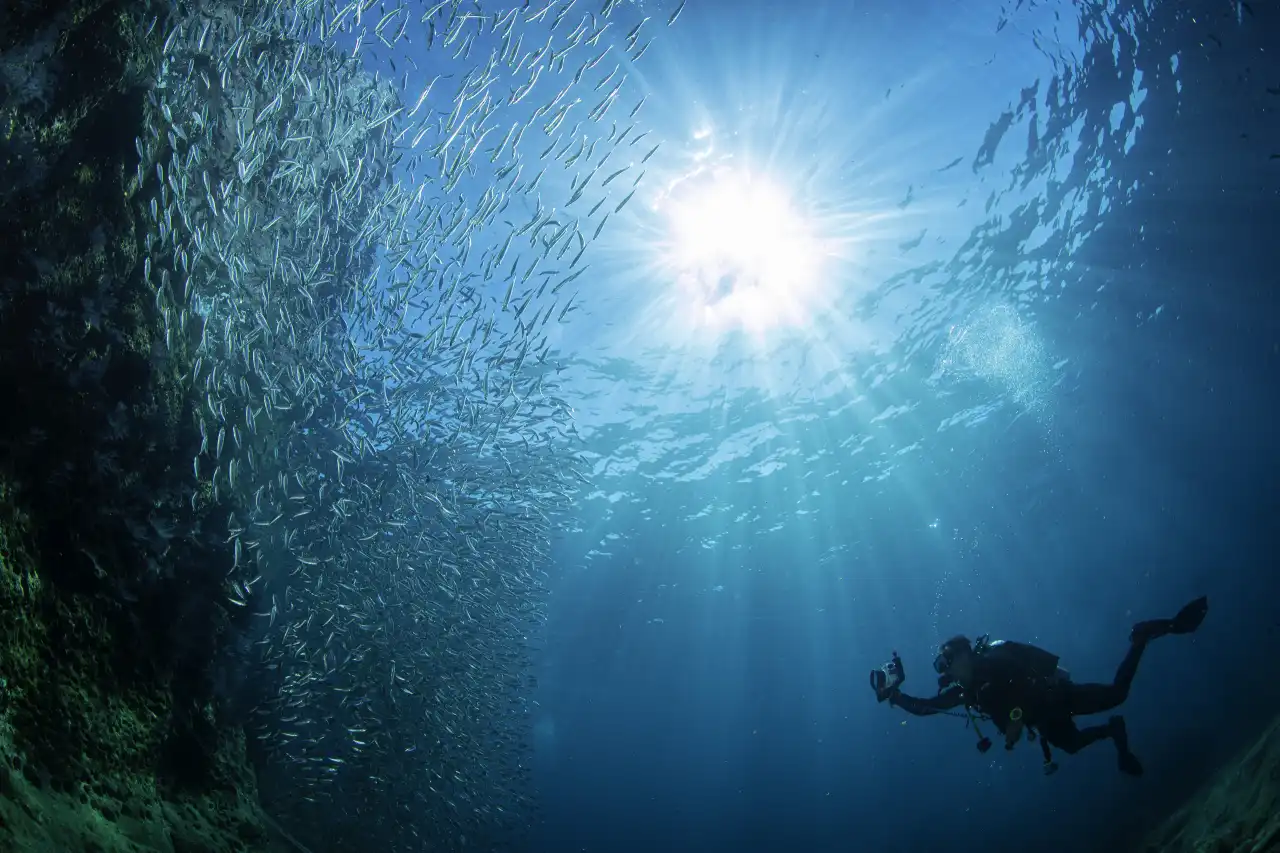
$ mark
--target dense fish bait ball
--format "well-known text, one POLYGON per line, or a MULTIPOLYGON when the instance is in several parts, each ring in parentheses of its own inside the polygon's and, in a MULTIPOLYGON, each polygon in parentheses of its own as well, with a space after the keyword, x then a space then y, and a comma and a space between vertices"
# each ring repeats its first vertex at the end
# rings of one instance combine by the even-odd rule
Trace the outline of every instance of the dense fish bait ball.
POLYGON ((252 612, 252 669, 270 679, 251 725, 266 754, 262 786, 268 806, 287 826, 340 840, 378 832, 380 849, 498 849, 531 823, 529 644, 541 625, 551 518, 570 506, 583 474, 570 407, 559 395, 549 331, 574 317, 590 244, 628 203, 658 147, 636 123, 644 100, 626 95, 630 69, 649 49, 655 24, 619 0, 588 10, 568 0, 480 9, 474 2, 434 4, 207 3, 176 6, 169 20, 146 22, 163 52, 134 176, 152 227, 144 269, 165 324, 166 346, 189 354, 201 444, 190 469, 198 484, 191 503, 226 507, 234 565, 225 582, 226 606, 252 612), (371 50, 391 58, 370 75, 371 50))

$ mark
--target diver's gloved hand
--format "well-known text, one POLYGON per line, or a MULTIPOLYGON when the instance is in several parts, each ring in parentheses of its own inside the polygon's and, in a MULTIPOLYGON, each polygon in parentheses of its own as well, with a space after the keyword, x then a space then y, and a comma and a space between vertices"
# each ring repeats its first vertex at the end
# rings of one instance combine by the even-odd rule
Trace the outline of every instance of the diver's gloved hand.
POLYGON ((905 672, 900 658, 895 651, 891 660, 870 673, 870 685, 876 694, 878 703, 889 700, 899 692, 899 686, 905 679, 905 672))

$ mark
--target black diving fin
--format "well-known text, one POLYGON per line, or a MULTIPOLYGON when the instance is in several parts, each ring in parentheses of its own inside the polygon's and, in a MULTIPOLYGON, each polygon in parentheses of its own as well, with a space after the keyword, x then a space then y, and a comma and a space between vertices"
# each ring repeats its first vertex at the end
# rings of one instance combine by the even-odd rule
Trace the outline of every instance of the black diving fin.
POLYGON ((1170 634, 1189 634, 1197 630, 1202 623, 1208 611, 1208 603, 1207 596, 1202 596, 1184 606, 1173 619, 1170 634))
POLYGON ((1208 603, 1207 596, 1202 596, 1185 605, 1174 618, 1151 620, 1137 623, 1131 632, 1130 638, 1132 642, 1146 642, 1170 634, 1187 634, 1195 632, 1200 626, 1208 612, 1208 603))

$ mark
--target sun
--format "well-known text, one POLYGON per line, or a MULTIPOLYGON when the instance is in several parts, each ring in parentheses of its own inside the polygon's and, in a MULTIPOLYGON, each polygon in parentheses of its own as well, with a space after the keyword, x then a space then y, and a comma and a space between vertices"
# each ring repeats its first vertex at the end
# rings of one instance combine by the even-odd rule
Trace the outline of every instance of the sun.
POLYGON ((822 246, 808 220, 778 182, 766 175, 742 169, 705 170, 679 182, 665 198, 661 208, 666 220, 665 263, 677 285, 682 302, 690 307, 690 318, 700 326, 726 331, 736 329, 759 333, 780 327, 792 327, 806 324, 821 280, 822 246))

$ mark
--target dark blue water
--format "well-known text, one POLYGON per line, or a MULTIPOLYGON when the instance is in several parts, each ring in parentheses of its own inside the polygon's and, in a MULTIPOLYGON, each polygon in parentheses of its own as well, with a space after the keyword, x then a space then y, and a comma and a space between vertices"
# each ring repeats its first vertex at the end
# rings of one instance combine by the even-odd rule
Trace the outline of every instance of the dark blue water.
MULTIPOLYGON (((935 251, 944 264, 934 289, 886 308, 900 290, 886 279, 843 290, 814 312, 813 328, 855 316, 899 326, 878 346, 833 345, 838 365, 770 384, 689 371, 689 351, 628 337, 593 363, 597 404, 583 406, 600 488, 558 548, 550 617, 542 652, 536 741, 542 814, 540 851, 1124 850, 1189 795, 1276 713, 1278 500, 1277 399, 1280 388, 1280 231, 1279 15, 1273 6, 1199 3, 1195 15, 1158 4, 1130 50, 1146 81, 1132 147, 1106 143, 1022 198, 1030 221, 1055 194, 1081 187, 1083 213, 1037 254, 1012 213, 993 231, 978 225, 935 251), (896 648, 907 665, 907 692, 932 696, 935 645, 954 633, 1022 640, 1053 650, 1078 681, 1110 681, 1135 620, 1167 616, 1201 593, 1213 608, 1198 634, 1159 639, 1148 649, 1124 712, 1145 777, 1122 777, 1110 742, 1059 759, 1059 773, 1043 777, 1035 744, 980 754, 962 718, 916 718, 874 700, 866 675, 896 648), (857 388, 796 399, 805 381, 828 390, 831 371, 858 376, 857 388), (1017 295, 1030 261, 1052 285, 1028 299, 1017 295), (984 340, 987 361, 952 345, 958 328, 984 340)), ((877 13, 844 27, 838 46, 815 35, 846 13, 835 9, 693 7, 667 47, 684 58, 679 75, 659 61, 653 77, 727 97, 726 79, 758 83, 781 68, 774 119, 785 136, 789 85, 807 86, 792 57, 814 43, 856 69, 883 57, 886 78, 905 77, 915 51, 942 58, 970 35, 943 11, 877 13), (702 37, 710 45, 697 63, 684 52, 702 37)), ((975 200, 1039 168, 1025 128, 1015 123, 989 169, 973 168, 979 146, 969 145, 953 191, 975 200)), ((1053 72, 1006 66, 995 110, 975 105, 972 121, 986 129, 1032 85, 1043 116, 1053 72)), ((1129 92, 1133 79, 1097 71, 1061 115, 1098 115, 1129 92)), ((938 146, 931 119, 965 105, 930 101, 928 85, 904 113, 923 145, 938 146)), ((891 184, 894 141, 874 138, 874 125, 861 137, 891 184)), ((742 357, 774 369, 798 356, 771 349, 742 357)), ((912 239, 934 212, 927 206, 896 237, 912 239)), ((974 14, 971 33, 994 32, 996 20, 974 14)), ((823 138, 812 139, 814 162, 833 158, 823 138)), ((852 264, 832 276, 845 285, 856 277, 852 264)), ((933 73, 963 77, 941 61, 933 73)))

